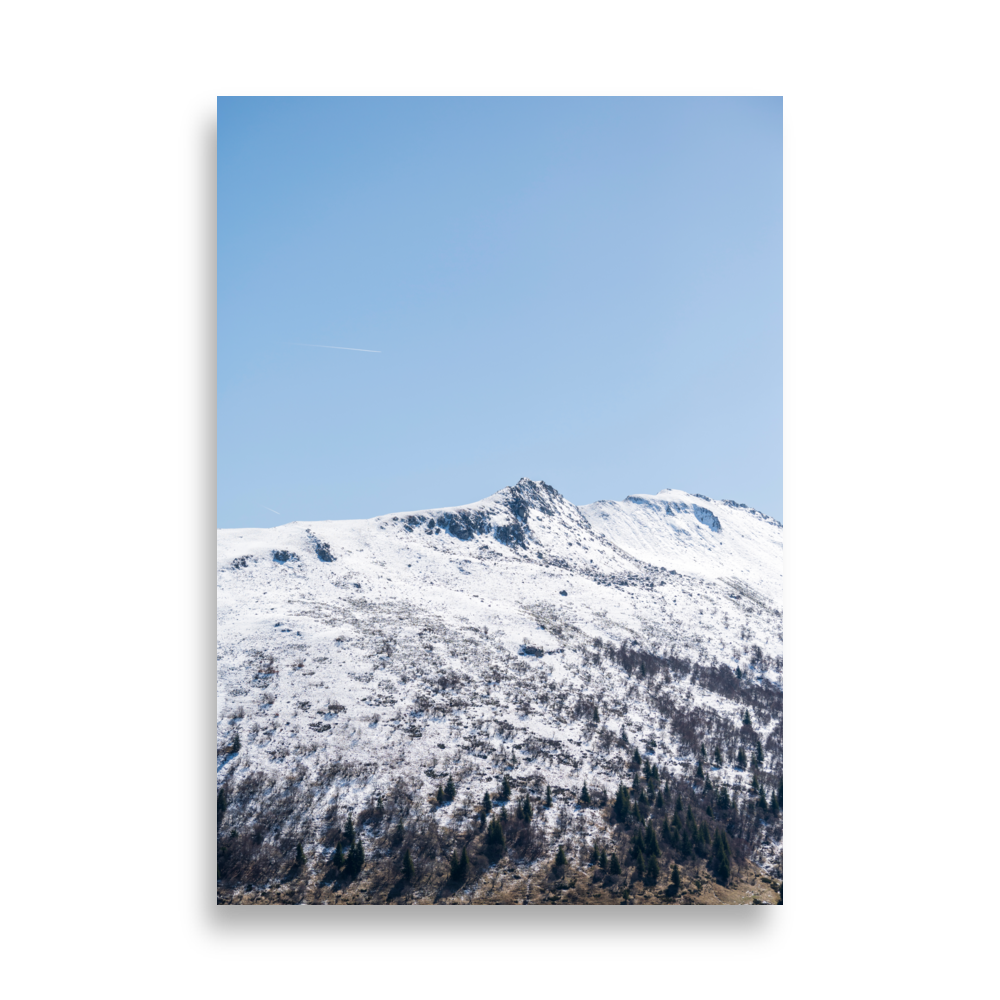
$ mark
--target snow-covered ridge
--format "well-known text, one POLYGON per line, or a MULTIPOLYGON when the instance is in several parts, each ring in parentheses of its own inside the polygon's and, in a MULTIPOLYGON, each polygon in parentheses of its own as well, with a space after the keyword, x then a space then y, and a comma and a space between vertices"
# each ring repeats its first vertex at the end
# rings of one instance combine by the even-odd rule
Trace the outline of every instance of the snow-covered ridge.
MULTIPOLYGON (((219 782, 236 789, 237 772, 319 782, 324 791, 310 808, 317 816, 335 800, 352 809, 398 780, 427 795, 449 774, 470 803, 481 799, 503 770, 516 787, 578 790, 582 781, 612 790, 626 772, 628 745, 651 747, 664 775, 690 772, 693 732, 705 732, 725 748, 748 736, 743 713, 753 704, 753 735, 780 773, 783 648, 781 524, 743 505, 669 489, 576 507, 546 483, 523 479, 478 502, 438 509, 395 513, 362 520, 296 522, 265 529, 227 529, 218 531, 218 741, 224 749, 240 734, 241 752, 220 756, 219 782), (634 676, 609 650, 643 650, 676 665, 656 674, 634 676), (741 701, 726 693, 738 668, 741 701)), ((738 791, 742 778, 728 761, 713 777, 738 791)), ((450 805, 434 813, 448 824, 450 805)))

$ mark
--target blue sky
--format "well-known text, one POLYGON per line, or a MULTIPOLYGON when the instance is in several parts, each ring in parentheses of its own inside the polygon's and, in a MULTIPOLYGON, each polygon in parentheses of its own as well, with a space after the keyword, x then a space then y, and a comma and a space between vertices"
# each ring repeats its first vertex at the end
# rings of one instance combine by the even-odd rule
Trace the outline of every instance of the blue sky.
POLYGON ((547 481, 577 504, 669 487, 744 502, 782 520, 782 107, 780 98, 278 98, 223 98, 218 103, 218 526, 265 526, 296 520, 357 517, 473 502, 524 476, 547 481), (299 344, 360 348, 382 353, 331 350, 299 344))

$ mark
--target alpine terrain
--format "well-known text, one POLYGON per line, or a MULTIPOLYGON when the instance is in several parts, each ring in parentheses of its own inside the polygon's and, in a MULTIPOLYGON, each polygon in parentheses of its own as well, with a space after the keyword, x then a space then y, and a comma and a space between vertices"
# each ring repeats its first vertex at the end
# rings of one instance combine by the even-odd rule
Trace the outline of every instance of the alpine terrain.
POLYGON ((475 504, 347 521, 295 522, 274 528, 218 531, 217 899, 221 903, 780 903, 781 899, 782 789, 782 525, 748 506, 670 489, 577 507, 546 483, 524 479, 475 504))

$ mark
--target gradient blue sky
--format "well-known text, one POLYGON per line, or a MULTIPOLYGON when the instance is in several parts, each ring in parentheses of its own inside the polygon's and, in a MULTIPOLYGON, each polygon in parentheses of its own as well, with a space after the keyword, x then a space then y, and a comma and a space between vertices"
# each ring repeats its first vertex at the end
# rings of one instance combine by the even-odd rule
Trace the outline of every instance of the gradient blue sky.
POLYGON ((546 480, 577 505, 671 487, 744 502, 782 520, 782 107, 781 98, 221 98, 218 103, 218 526, 266 526, 293 520, 351 518, 471 502, 525 477, 546 480), (298 346, 320 344, 375 350, 378 354, 298 346))

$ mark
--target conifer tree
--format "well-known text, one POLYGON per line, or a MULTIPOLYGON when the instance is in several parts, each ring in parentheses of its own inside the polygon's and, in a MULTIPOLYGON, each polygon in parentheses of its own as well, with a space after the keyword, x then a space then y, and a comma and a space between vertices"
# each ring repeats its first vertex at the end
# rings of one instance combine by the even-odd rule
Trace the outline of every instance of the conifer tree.
POLYGON ((555 866, 560 867, 567 865, 567 857, 563 845, 560 844, 555 861, 555 866))
POLYGON ((485 841, 485 846, 487 855, 494 863, 504 852, 506 843, 503 829, 498 819, 494 816, 490 820, 487 830, 485 841))
POLYGON ((662 791, 657 791, 655 803, 656 807, 660 809, 664 808, 664 800, 663 796, 662 791))
POLYGON ((600 858, 599 863, 600 867, 606 871, 608 870, 608 859, 607 854, 605 849, 601 849, 600 858))
POLYGON ((597 706, 595 706, 593 714, 593 723, 600 723, 600 718, 597 706))
POLYGON ((506 802, 511 798, 512 790, 508 776, 504 774, 500 794, 501 801, 506 802))
POLYGON ((700 747, 700 756, 703 760, 707 757, 706 750, 703 742, 700 747))
POLYGON ((645 833, 644 851, 651 856, 657 856, 661 853, 658 843, 655 831, 651 822, 647 822, 645 833))
POLYGON ((551 808, 552 804, 552 799, 551 788, 548 784, 546 787, 545 808, 551 808))
POLYGON ((747 766, 747 758, 744 750, 741 746, 737 755, 737 766, 744 770, 747 766))
POLYGON ((642 879, 645 873, 645 866, 643 853, 640 849, 636 854, 636 878, 642 879))
POLYGON ((746 709, 744 714, 743 721, 743 725, 747 726, 751 726, 752 724, 751 718, 748 709, 746 709))
POLYGON ((355 830, 352 817, 349 816, 344 828, 344 838, 349 845, 353 845, 355 838, 355 830))
POLYGON ((756 743, 756 762, 758 766, 762 766, 764 762, 764 755, 759 738, 756 743))
POLYGON ((610 859, 609 866, 607 869, 608 873, 612 875, 621 875, 621 865, 617 853, 613 853, 610 859))
POLYGON ((676 863, 675 863, 672 870, 671 877, 672 890, 675 895, 679 891, 681 883, 681 877, 679 869, 676 863))
POLYGON ((492 803, 490 795, 487 790, 484 794, 482 805, 482 809, 483 813, 488 814, 492 811, 492 803))
POLYGON ((295 867, 300 868, 305 864, 305 857, 302 844, 300 841, 296 847, 295 867))
POLYGON ((647 885, 651 886, 655 885, 659 878, 660 870, 656 856, 652 856, 648 858, 645 880, 647 885))
POLYGON ((341 844, 338 842, 332 863, 336 868, 343 868, 345 863, 345 859, 341 844))
POLYGON ((241 741, 240 736, 238 728, 235 732, 234 740, 232 746, 232 752, 237 753, 241 750, 241 741))
POLYGON ((227 809, 228 803, 227 797, 225 789, 220 787, 217 794, 217 826, 221 821, 222 817, 227 809))
POLYGON ((580 801, 585 805, 590 805, 591 797, 588 789, 586 780, 584 780, 583 786, 580 797, 580 801))
POLYGON ((632 762, 631 765, 632 769, 637 770, 640 768, 642 762, 638 748, 635 748, 633 752, 632 762))
POLYGON ((442 805, 445 801, 444 792, 444 787, 439 784, 436 793, 436 800, 438 805, 442 805))
POLYGON ((405 829, 401 819, 394 830, 392 839, 394 844, 397 845, 401 843, 405 835, 405 829))
POLYGON ((632 810, 628 792, 622 784, 619 784, 618 790, 613 808, 614 815, 619 822, 624 822, 632 810))
POLYGON ((449 802, 454 800, 457 790, 454 781, 450 775, 444 788, 444 800, 449 802))
POLYGON ((359 838, 355 843, 348 855, 345 864, 345 872, 349 878, 355 878, 361 871, 364 865, 365 858, 364 849, 359 838))
POLYGON ((721 753, 719 746, 716 746, 714 753, 714 760, 717 765, 721 767, 723 763, 721 753))
POLYGON ((405 881, 409 882, 413 880, 415 871, 409 848, 407 849, 403 861, 403 877, 405 881))
POLYGON ((469 862, 466 849, 464 847, 460 858, 454 850, 450 859, 450 880, 455 882, 464 883, 468 875, 469 869, 469 862))
POLYGON ((705 776, 702 763, 699 759, 697 766, 696 772, 696 776, 700 779, 704 779, 705 776))
POLYGON ((595 842, 592 847, 590 862, 592 866, 599 864, 600 856, 595 842))

